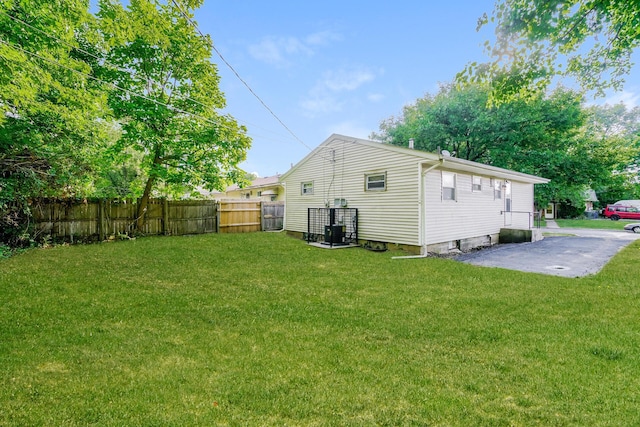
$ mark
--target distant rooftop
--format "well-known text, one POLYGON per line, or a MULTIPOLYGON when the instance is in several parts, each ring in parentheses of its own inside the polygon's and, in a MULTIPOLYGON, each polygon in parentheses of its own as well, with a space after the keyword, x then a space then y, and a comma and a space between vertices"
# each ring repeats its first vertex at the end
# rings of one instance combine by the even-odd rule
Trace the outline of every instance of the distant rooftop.
MULTIPOLYGON (((275 185, 279 182, 280 174, 268 177, 257 178, 251 182, 250 186, 244 187, 245 189, 250 188, 256 188, 275 185)), ((226 191, 233 191, 241 188, 236 184, 232 184, 234 185, 229 186, 226 191)))

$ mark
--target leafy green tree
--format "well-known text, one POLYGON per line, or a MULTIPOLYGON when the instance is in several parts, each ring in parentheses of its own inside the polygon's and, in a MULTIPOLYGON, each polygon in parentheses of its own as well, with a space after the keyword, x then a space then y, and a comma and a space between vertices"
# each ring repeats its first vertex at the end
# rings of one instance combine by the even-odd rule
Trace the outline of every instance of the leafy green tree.
POLYGON ((18 245, 29 240, 25 229, 29 214, 28 200, 34 196, 72 195, 89 180, 93 161, 103 139, 108 110, 102 91, 89 76, 91 69, 81 57, 78 48, 95 38, 93 20, 88 10, 88 0, 0 0, 0 231, 0 240, 18 245))
POLYGON ((600 151, 598 155, 611 160, 611 174, 605 179, 593 183, 593 187, 596 191, 601 204, 609 204, 622 199, 640 199, 640 184, 638 169, 640 162, 640 108, 627 109, 622 103, 617 105, 593 106, 586 109, 588 115, 586 129, 587 136, 599 142, 600 151))
POLYGON ((620 89, 624 82, 624 77, 632 67, 631 54, 640 42, 639 21, 640 1, 597 0, 497 0, 493 14, 489 16, 485 14, 478 22, 478 28, 493 24, 497 27, 495 43, 486 42, 486 49, 492 59, 488 63, 468 65, 458 76, 458 80, 464 82, 489 82, 492 86, 492 98, 499 99, 527 98, 544 92, 555 76, 569 76, 577 79, 584 90, 596 90, 599 95, 607 88, 620 89))
POLYGON ((593 111, 584 109, 582 97, 574 92, 563 89, 556 90, 548 97, 514 101, 491 105, 488 101, 491 89, 486 86, 468 86, 461 88, 450 85, 442 87, 438 95, 428 95, 405 107, 401 116, 381 122, 379 134, 372 134, 373 138, 389 144, 406 146, 412 138, 416 149, 434 152, 444 148, 457 157, 550 178, 552 182, 537 187, 536 203, 543 207, 551 201, 561 202, 576 209, 584 206, 583 197, 585 190, 610 183, 611 175, 625 168, 637 154, 631 141, 621 150, 620 140, 607 133, 593 122, 593 111))
POLYGON ((177 4, 156 0, 131 0, 126 8, 118 0, 100 0, 98 16, 107 47, 105 64, 100 77, 115 84, 109 95, 109 104, 120 121, 124 133, 118 144, 119 150, 134 149, 142 155, 140 169, 146 180, 138 212, 138 230, 142 226, 149 197, 160 182, 164 184, 164 191, 182 191, 200 186, 210 189, 224 189, 228 183, 241 178, 244 174, 237 165, 245 158, 250 142, 245 129, 231 117, 216 112, 225 106, 225 99, 219 88, 219 79, 216 66, 210 62, 211 40, 200 35, 184 15, 201 4, 202 0, 182 1, 177 4))

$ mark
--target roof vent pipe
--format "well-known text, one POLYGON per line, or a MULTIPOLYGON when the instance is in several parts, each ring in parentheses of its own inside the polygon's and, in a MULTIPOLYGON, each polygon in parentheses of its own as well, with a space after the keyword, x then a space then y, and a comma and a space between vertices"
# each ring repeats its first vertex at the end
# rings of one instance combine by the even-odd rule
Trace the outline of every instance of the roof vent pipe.
POLYGON ((414 149, 414 139, 412 138, 410 139, 409 140, 409 147, 410 149, 414 149))

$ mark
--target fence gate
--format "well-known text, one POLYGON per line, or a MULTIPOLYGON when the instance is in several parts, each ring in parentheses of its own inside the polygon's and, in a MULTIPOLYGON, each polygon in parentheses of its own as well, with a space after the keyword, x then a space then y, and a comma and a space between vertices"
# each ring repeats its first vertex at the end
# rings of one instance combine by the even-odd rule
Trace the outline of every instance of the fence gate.
POLYGON ((221 201, 219 205, 219 220, 218 225, 219 233, 241 233, 252 232, 261 230, 261 201, 248 201, 221 201))
POLYGON ((262 202, 262 231, 274 231, 283 229, 284 211, 284 202, 262 202))

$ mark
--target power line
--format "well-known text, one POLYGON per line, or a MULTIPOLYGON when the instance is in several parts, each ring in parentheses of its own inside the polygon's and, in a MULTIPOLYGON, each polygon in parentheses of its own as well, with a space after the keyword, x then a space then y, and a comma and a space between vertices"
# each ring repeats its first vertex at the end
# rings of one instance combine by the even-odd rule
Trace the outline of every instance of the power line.
POLYGON ((89 74, 77 70, 62 64, 58 61, 49 59, 20 47, 0 39, 0 43, 21 51, 27 54, 40 59, 44 61, 80 75, 104 84, 133 96, 138 97, 159 105, 166 107, 170 110, 189 115, 193 117, 198 118, 218 127, 234 131, 237 130, 223 123, 217 122, 205 117, 176 107, 159 101, 149 97, 119 86, 113 83, 107 82, 89 74))
MULTIPOLYGON (((119 71, 127 73, 133 76, 130 70, 118 66, 107 61, 100 57, 81 48, 71 44, 28 23, 1 10, 0 12, 13 20, 50 38, 70 48, 78 51, 99 61, 102 61, 104 65, 110 66, 119 71)), ((185 99, 190 101, 203 107, 206 109, 214 109, 216 108, 202 103, 187 96, 185 99)), ((187 113, 196 117, 205 118, 192 113, 187 113)), ((228 129, 233 130, 230 127, 219 124, 217 124, 228 129)), ((89 75, 85 74, 87 77, 94 78, 94 80, 100 80, 89 75)), ((156 101, 153 101, 162 105, 169 106, 156 101)), ((132 92, 126 89, 121 89, 126 91, 132 92)), ((140 96, 146 99, 151 100, 151 99, 140 96)), ((59 62, 58 65, 63 66, 59 62)), ((102 83, 111 84, 106 82, 102 83)), ((118 88, 115 84, 114 87, 118 88)))
MULTIPOLYGON (((140 94, 125 88, 120 87, 113 83, 106 82, 94 76, 87 74, 66 66, 57 61, 45 58, 18 46, 13 45, 7 42, 0 40, 7 45, 18 49, 30 55, 73 72, 92 79, 134 96, 142 98, 157 104, 179 112, 203 119, 209 123, 231 130, 235 130, 227 125, 213 121, 205 117, 177 108, 140 94)), ((131 74, 130 69, 125 69, 112 63, 97 55, 61 39, 47 32, 32 25, 17 17, 11 15, 4 11, 0 11, 3 14, 14 21, 66 46, 102 62, 104 65, 109 66, 121 72, 131 74)), ((236 73, 237 76, 260 101, 294 138, 298 142, 302 144, 310 150, 312 149, 308 146, 295 135, 269 108, 251 89, 243 79, 236 73)), ((236 121, 243 122, 256 128, 278 135, 277 133, 270 130, 237 118, 236 121)), ((204 37, 202 33, 192 21, 185 14, 183 10, 176 4, 180 12, 199 33, 204 37)), ((207 109, 216 109, 213 107, 202 103, 187 96, 186 99, 207 109)), ((220 53, 216 50, 218 54, 228 66, 235 72, 232 66, 224 59, 220 53)), ((263 136, 260 137, 264 139, 270 139, 275 142, 276 140, 263 136)))
MULTIPOLYGON (((212 48, 220 58, 250 92, 263 106, 296 140, 312 152, 312 148, 302 141, 271 109, 253 90, 248 84, 224 57, 216 47, 212 41, 212 48)), ((181 7, 176 0, 171 0, 171 1, 183 16, 204 39, 205 36, 196 24, 181 7)))

